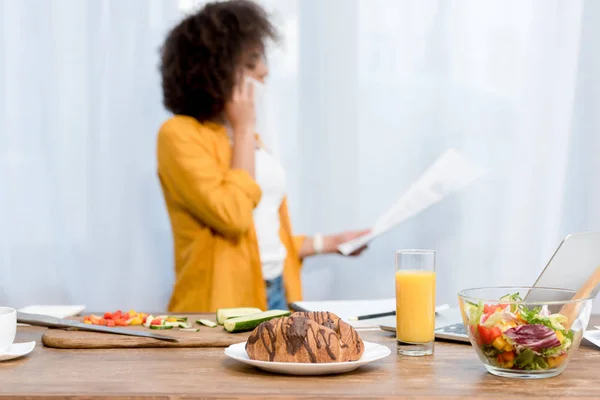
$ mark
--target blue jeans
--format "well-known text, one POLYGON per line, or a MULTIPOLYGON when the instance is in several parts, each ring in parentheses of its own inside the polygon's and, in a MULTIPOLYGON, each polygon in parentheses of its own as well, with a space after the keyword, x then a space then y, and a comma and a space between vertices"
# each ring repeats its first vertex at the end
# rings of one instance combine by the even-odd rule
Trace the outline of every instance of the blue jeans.
POLYGON ((268 306, 269 310, 277 309, 282 310, 288 310, 288 305, 286 299, 282 276, 281 276, 267 282, 267 292, 268 306))

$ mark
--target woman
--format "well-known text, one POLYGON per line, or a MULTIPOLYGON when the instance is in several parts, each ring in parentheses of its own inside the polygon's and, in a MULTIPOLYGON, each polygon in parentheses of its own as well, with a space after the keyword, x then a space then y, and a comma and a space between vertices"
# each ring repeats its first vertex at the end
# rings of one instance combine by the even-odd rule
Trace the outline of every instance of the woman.
POLYGON ((307 237, 292 235, 285 192, 285 174, 281 166, 262 145, 255 133, 254 87, 248 80, 264 81, 269 71, 264 61, 264 41, 276 38, 276 34, 263 9, 248 0, 233 0, 227 2, 209 3, 196 13, 187 17, 169 33, 162 50, 161 70, 164 104, 175 116, 165 122, 159 131, 157 145, 158 172, 173 231, 176 280, 169 307, 172 312, 211 312, 223 307, 258 307, 262 309, 286 309, 289 303, 302 299, 300 271, 302 260, 311 255, 337 252, 337 245, 367 232, 348 232, 336 235, 307 237))

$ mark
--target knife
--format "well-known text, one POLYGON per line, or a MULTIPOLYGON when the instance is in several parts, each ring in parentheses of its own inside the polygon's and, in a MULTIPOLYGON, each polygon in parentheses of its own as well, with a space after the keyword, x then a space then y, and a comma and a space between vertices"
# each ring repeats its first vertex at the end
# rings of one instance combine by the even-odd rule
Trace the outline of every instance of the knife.
POLYGON ((32 314, 17 312, 17 322, 30 325, 61 329, 74 329, 87 331, 107 333, 124 335, 150 338, 174 342, 179 342, 176 338, 168 336, 156 334, 151 332, 140 331, 86 324, 74 320, 62 319, 44 315, 32 314))

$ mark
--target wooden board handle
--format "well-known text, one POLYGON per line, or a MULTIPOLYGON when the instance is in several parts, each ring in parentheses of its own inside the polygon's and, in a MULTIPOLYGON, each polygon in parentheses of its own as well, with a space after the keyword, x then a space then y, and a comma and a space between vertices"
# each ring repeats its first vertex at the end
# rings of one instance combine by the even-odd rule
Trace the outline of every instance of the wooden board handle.
MULTIPOLYGON (((578 290, 572 299, 575 300, 590 297, 596 288, 600 283, 600 266, 598 266, 581 288, 578 290)), ((576 319, 580 308, 583 303, 570 303, 565 305, 561 308, 560 313, 568 318, 567 325, 567 329, 570 329, 572 324, 576 319)))

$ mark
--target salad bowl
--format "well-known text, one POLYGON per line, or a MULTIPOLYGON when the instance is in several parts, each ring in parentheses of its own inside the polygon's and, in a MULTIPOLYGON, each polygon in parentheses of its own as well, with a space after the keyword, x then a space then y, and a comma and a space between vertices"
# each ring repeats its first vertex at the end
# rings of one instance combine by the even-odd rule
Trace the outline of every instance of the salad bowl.
POLYGON ((576 292, 564 289, 529 287, 489 287, 462 290, 458 295, 462 319, 473 347, 488 372, 498 376, 520 378, 547 378, 559 375, 565 368, 579 346, 589 321, 593 297, 576 298, 576 292))

